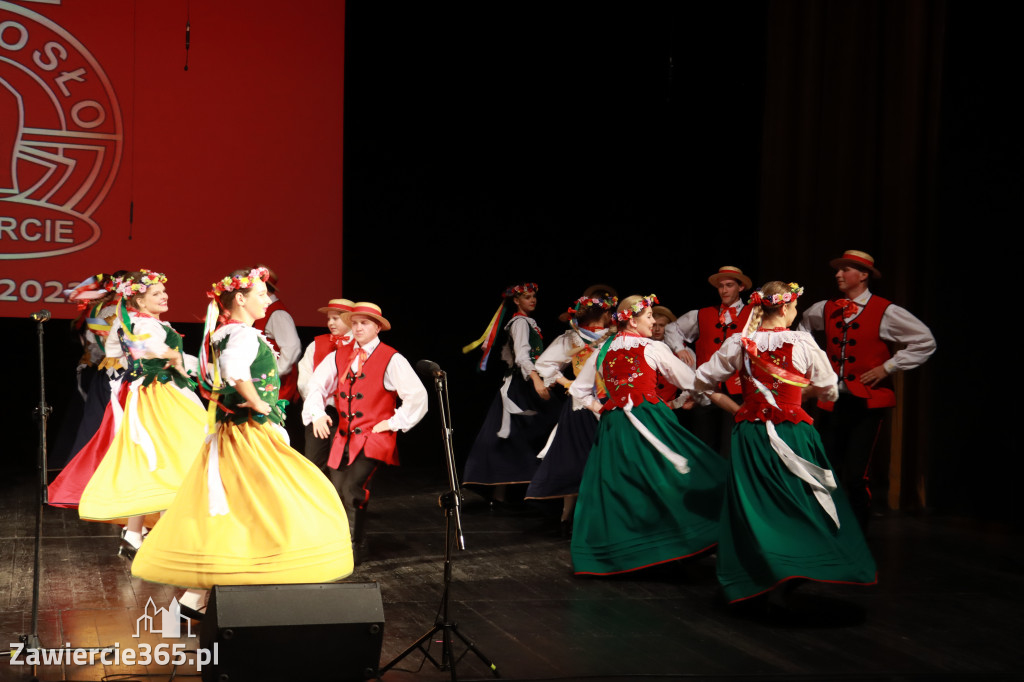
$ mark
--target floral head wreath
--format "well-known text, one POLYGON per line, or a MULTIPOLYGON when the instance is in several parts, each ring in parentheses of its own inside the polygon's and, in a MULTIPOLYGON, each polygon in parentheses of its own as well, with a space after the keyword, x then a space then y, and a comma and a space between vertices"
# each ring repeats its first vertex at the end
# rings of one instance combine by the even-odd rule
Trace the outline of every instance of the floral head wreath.
POLYGON ((577 317, 595 308, 599 308, 602 310, 609 310, 615 308, 618 304, 618 298, 615 296, 597 297, 587 296, 583 296, 578 299, 567 310, 568 315, 572 317, 577 317))
POLYGON ((526 293, 534 293, 538 291, 538 285, 535 283, 527 282, 525 283, 518 284, 508 288, 502 294, 503 298, 511 298, 526 293))
POLYGON ((642 312, 644 308, 649 308, 659 303, 658 298, 653 294, 641 298, 631 306, 624 310, 616 312, 613 316, 616 322, 620 324, 626 322, 642 312))
POLYGON ((159 273, 144 269, 140 269, 141 276, 137 279, 132 279, 127 276, 121 278, 117 281, 116 288, 117 293, 126 299, 137 294, 145 293, 150 286, 167 282, 167 278, 165 274, 159 273))
POLYGON ((804 288, 795 282, 790 282, 788 285, 790 291, 783 294, 773 294, 767 297, 763 295, 761 291, 756 291, 752 294, 749 302, 752 305, 760 305, 768 307, 772 307, 796 301, 804 292, 804 288))
POLYGON ((225 277, 211 285, 211 289, 208 293, 209 298, 214 298, 225 292, 230 292, 253 287, 257 281, 261 281, 266 282, 269 277, 269 270, 264 267, 253 268, 247 275, 238 275, 225 277))

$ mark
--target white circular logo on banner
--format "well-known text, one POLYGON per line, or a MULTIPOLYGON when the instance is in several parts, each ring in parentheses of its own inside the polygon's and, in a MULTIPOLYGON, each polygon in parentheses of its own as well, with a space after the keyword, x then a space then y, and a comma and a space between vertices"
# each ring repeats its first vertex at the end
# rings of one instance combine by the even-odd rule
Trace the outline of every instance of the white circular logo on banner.
POLYGON ((39 14, 8 2, 0 2, 0 260, 45 258, 82 250, 97 242, 101 228, 90 218, 106 197, 115 178, 121 158, 123 140, 121 114, 114 92, 105 73, 87 49, 70 32, 39 14))

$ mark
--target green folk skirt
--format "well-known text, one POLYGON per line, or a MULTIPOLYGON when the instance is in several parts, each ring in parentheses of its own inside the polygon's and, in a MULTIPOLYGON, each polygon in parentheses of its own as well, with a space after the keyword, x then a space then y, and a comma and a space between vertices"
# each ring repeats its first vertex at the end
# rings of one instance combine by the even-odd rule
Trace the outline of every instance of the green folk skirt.
POLYGON ((622 410, 617 409, 602 415, 594 445, 585 466, 575 513, 571 551, 575 573, 603 575, 630 571, 696 554, 711 547, 717 542, 719 519, 727 470, 727 462, 681 426, 665 404, 644 403, 633 408, 633 414, 661 443, 688 460, 690 472, 682 474, 636 429, 622 410))
MULTIPOLYGON (((740 422, 734 428, 732 438, 732 466, 722 510, 717 569, 718 578, 729 602, 740 601, 768 591, 789 579, 801 578, 825 582, 872 584, 876 582, 876 566, 857 521, 841 488, 832 493, 839 517, 839 529, 819 504, 808 485, 790 472, 770 444, 765 424, 758 422, 740 422)), ((808 423, 782 423, 776 425, 777 434, 801 457, 823 468, 831 468, 816 430, 808 423)))

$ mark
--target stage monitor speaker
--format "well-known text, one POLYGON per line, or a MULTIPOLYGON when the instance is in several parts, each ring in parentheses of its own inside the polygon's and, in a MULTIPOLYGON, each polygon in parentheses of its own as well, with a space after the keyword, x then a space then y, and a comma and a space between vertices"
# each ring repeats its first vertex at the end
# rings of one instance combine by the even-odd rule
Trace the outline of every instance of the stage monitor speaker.
POLYGON ((215 655, 215 661, 201 669, 202 682, 279 682, 283 680, 301 680, 305 682, 364 680, 377 677, 382 645, 384 618, 379 586, 374 582, 279 585, 214 586, 206 614, 200 625, 200 647, 215 655))

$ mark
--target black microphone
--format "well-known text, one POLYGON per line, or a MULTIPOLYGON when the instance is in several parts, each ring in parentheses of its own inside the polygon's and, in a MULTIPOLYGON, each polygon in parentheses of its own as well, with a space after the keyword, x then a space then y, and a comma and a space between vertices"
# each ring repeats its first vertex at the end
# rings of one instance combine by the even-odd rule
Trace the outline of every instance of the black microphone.
POLYGON ((41 322, 45 322, 51 318, 51 314, 49 310, 43 309, 29 315, 32 319, 41 322))
POLYGON ((438 364, 432 361, 425 359, 416 362, 416 370, 421 374, 436 377, 443 375, 444 373, 438 364))

